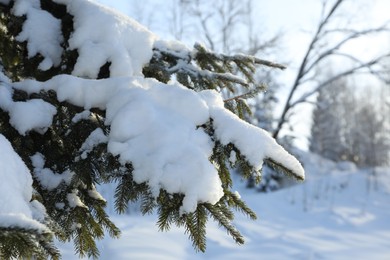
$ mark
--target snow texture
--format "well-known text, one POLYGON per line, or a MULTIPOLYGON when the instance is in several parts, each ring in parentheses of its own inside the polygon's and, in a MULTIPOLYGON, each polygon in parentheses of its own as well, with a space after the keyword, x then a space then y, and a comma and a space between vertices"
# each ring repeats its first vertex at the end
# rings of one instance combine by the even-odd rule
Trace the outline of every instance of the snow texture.
POLYGON ((53 117, 56 113, 56 108, 52 105, 40 99, 34 99, 23 102, 19 101, 15 103, 12 99, 12 90, 6 85, 0 83, 0 108, 9 113, 10 119, 10 123, 21 135, 25 135, 29 130, 34 130, 40 133, 44 133, 47 129, 52 123, 53 117))
POLYGON ((71 208, 80 207, 88 208, 82 203, 82 202, 78 195, 77 194, 77 190, 73 190, 72 192, 67 194, 67 199, 68 203, 71 208))
POLYGON ((213 120, 216 135, 222 144, 226 145, 230 143, 234 144, 246 158, 250 164, 258 170, 262 169, 263 159, 270 158, 280 163, 289 169, 290 169, 298 176, 304 179, 304 169, 296 158, 292 156, 270 136, 268 132, 239 119, 238 116, 232 113, 224 107, 222 96, 216 92, 207 90, 200 93, 203 96, 209 107, 210 116, 213 120))
POLYGON ((106 201, 102 196, 96 189, 95 186, 92 186, 91 190, 88 190, 88 195, 92 198, 96 200, 98 200, 106 202, 106 201))
POLYGON ((88 110, 84 110, 83 112, 79 113, 78 113, 72 118, 72 122, 75 123, 76 123, 82 120, 86 120, 90 118, 91 114, 92 113, 88 110))
POLYGON ((29 130, 34 130, 40 133, 44 133, 47 129, 52 124, 53 116, 57 113, 56 108, 52 105, 42 100, 38 99, 33 99, 25 102, 14 102, 12 106, 9 110, 10 122, 13 127, 18 130, 21 135, 25 135, 29 130))
POLYGON ((48 190, 52 190, 58 187, 61 183, 70 184, 71 181, 74 174, 74 172, 68 171, 61 173, 62 174, 54 173, 51 169, 47 168, 44 168, 45 160, 44 156, 39 153, 37 153, 31 157, 32 164, 34 168, 34 177, 39 181, 42 186, 43 187, 48 190))
MULTIPOLYGON (((303 177, 304 173, 300 163, 273 140, 266 132, 243 121, 225 108, 221 95, 215 91, 194 92, 177 83, 164 84, 152 79, 142 77, 142 68, 151 58, 154 43, 162 48, 170 48, 177 54, 188 55, 188 48, 179 43, 158 41, 156 36, 131 19, 106 8, 89 1, 73 1, 57 0, 56 2, 65 4, 68 10, 74 17, 74 29, 69 42, 69 48, 78 50, 79 56, 74 68, 73 75, 58 75, 45 82, 26 80, 11 85, 15 88, 22 89, 30 93, 53 90, 57 93, 57 98, 60 102, 65 101, 85 109, 98 108, 106 110, 106 125, 111 129, 107 137, 99 128, 89 136, 81 148, 82 158, 98 143, 107 142, 108 151, 114 155, 118 155, 122 164, 131 163, 134 169, 133 174, 134 180, 138 183, 146 182, 156 197, 162 188, 170 193, 184 193, 182 213, 195 211, 198 203, 206 202, 214 204, 224 195, 217 169, 210 161, 214 144, 212 138, 198 127, 213 120, 216 138, 224 145, 231 143, 235 145, 255 169, 261 169, 263 159, 272 158, 294 171, 298 175, 303 177), (96 80, 100 67, 107 63, 111 62, 110 69, 111 78, 96 80)), ((10 113, 12 125, 23 135, 30 130, 44 129, 50 125, 55 112, 55 108, 41 100, 33 100, 26 102, 13 102, 11 98, 12 90, 5 86, 0 86, 0 107, 10 113)), ((60 36, 47 40, 48 50, 57 50, 53 52, 42 52, 37 46, 41 44, 41 40, 31 36, 35 30, 40 30, 42 21, 53 23, 48 32, 55 30, 56 22, 41 14, 38 1, 18 0, 14 8, 14 14, 19 15, 27 14, 29 32, 22 32, 19 40, 27 39, 30 53, 39 52, 47 60, 57 65, 54 53, 60 55, 61 51, 58 47, 60 36)), ((56 173, 44 169, 42 163, 35 167, 34 174, 43 185, 50 189, 57 187, 62 180, 56 177, 56 173), (45 180, 44 173, 51 178, 45 180)), ((81 203, 74 192, 67 196, 70 204, 76 206, 81 203)), ((72 119, 75 121, 84 119, 87 115, 83 112, 72 119)))
MULTIPOLYGON (((30 92, 38 92, 42 90, 56 90, 59 101, 67 101, 76 105, 83 106, 87 109, 97 107, 106 109, 106 124, 111 126, 108 138, 108 151, 115 155, 119 155, 122 163, 131 162, 134 168, 133 176, 136 183, 147 182, 156 197, 161 187, 171 193, 185 193, 182 209, 183 213, 195 210, 198 202, 208 202, 214 204, 223 196, 223 192, 217 171, 209 160, 212 152, 213 144, 209 136, 202 130, 196 127, 208 122, 211 117, 214 123, 216 136, 224 144, 233 143, 253 166, 260 170, 264 158, 277 158, 281 163, 303 177, 303 170, 298 161, 280 146, 264 131, 240 120, 237 116, 225 109, 221 95, 214 91, 206 90, 198 93, 182 86, 177 83, 167 85, 151 79, 146 79, 139 77, 124 77, 99 80, 88 80, 71 76, 61 75, 43 83, 29 80, 13 85, 30 92)), ((89 150, 90 142, 94 143, 105 141, 101 131, 96 139, 95 134, 85 144, 83 150, 89 150)))
POLYGON ((108 139, 106 135, 104 134, 102 129, 101 128, 97 128, 91 133, 82 145, 80 149, 81 153, 82 151, 81 158, 86 160, 88 153, 92 151, 94 147, 101 143, 107 143, 108 139))
POLYGON ((96 78, 100 68, 107 62, 111 62, 110 70, 111 76, 118 76, 141 75, 142 67, 152 58, 152 46, 156 36, 129 17, 113 11, 105 7, 89 1, 78 1, 58 0, 54 2, 62 3, 67 5, 68 12, 74 16, 74 23, 75 29, 69 41, 69 48, 78 50, 79 56, 72 75, 75 75, 90 78, 96 78))
POLYGON ((39 222, 43 220, 45 213, 43 206, 37 201, 30 202, 32 195, 32 180, 30 172, 20 157, 16 153, 9 142, 4 136, 0 134, 0 149, 1 153, 0 160, 0 227, 14 227, 37 230, 41 232, 46 232, 48 231, 47 227, 39 222))
POLYGON ((18 16, 26 15, 27 18, 24 24, 21 32, 16 38, 19 42, 27 41, 28 55, 29 59, 39 53, 45 58, 40 64, 38 68, 44 71, 49 69, 53 66, 58 66, 61 61, 61 55, 63 50, 61 46, 63 39, 61 32, 61 22, 56 18, 47 12, 40 10, 40 5, 38 0, 16 0, 13 9, 13 13, 18 16), (46 28, 43 31, 42 28, 46 28))

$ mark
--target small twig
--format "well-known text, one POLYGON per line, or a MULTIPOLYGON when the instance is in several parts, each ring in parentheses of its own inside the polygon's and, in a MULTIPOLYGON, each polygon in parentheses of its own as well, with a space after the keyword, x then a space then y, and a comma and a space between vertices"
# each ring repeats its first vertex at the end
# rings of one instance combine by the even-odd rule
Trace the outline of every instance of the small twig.
POLYGON ((223 102, 227 102, 240 99, 246 99, 246 96, 251 95, 253 95, 253 92, 248 92, 243 94, 227 99, 223 100, 223 102))
POLYGON ((264 65, 270 67, 277 68, 283 70, 287 68, 285 65, 280 64, 266 60, 255 58, 255 63, 257 64, 264 65))
POLYGON ((239 99, 244 97, 249 94, 247 93, 243 93, 245 94, 240 95, 227 99, 223 100, 223 102, 226 102, 224 103, 231 101, 239 99))

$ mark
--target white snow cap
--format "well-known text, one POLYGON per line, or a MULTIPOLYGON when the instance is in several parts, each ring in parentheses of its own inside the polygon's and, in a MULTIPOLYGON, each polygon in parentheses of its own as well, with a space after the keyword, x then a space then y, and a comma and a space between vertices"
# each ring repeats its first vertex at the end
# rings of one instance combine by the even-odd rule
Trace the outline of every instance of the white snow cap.
POLYGON ((152 46, 156 36, 144 27, 132 19, 113 10, 91 1, 82 1, 56 0, 55 2, 61 3, 66 5, 69 13, 74 16, 74 31, 69 41, 69 48, 78 50, 79 56, 72 75, 75 75, 90 78, 96 78, 99 72, 100 67, 107 62, 111 63, 110 70, 111 76, 120 76, 141 75, 143 66, 152 58, 152 46))
POLYGON ((9 141, 4 136, 0 134, 0 217, 0 227, 17 227, 31 229, 35 229, 39 231, 48 231, 47 227, 36 220, 42 220, 42 215, 45 214, 44 209, 39 202, 35 201, 31 204, 30 202, 32 195, 32 180, 30 172, 22 160, 13 149, 9 141))
MULTIPOLYGON (((133 176, 137 183, 146 182, 156 197, 162 188, 170 193, 184 193, 182 213, 195 211, 198 203, 206 202, 214 204, 224 195, 217 169, 210 161, 214 144, 212 139, 199 126, 208 123, 211 117, 215 128, 215 137, 223 144, 233 143, 256 170, 261 168, 263 159, 271 158, 291 169, 299 176, 304 177, 303 169, 298 161, 274 141, 266 132, 243 121, 225 108, 221 95, 215 91, 196 92, 186 88, 178 83, 165 84, 142 76, 142 68, 152 57, 154 43, 161 47, 168 48, 172 47, 176 53, 184 55, 189 51, 184 45, 158 41, 156 36, 131 19, 90 1, 72 1, 58 0, 54 2, 66 4, 68 10, 74 17, 74 31, 70 40, 70 48, 78 50, 79 56, 72 75, 59 75, 43 83, 32 80, 27 80, 11 85, 29 93, 52 90, 56 92, 58 101, 66 101, 85 109, 98 108, 106 110, 106 125, 111 129, 107 137, 98 129, 85 141, 81 150, 84 157, 98 143, 107 142, 109 152, 119 156, 121 164, 131 163, 134 169, 133 176), (110 70, 111 78, 100 80, 84 78, 96 78, 100 68, 107 62, 111 62, 110 70)), ((54 111, 42 101, 28 102, 29 109, 45 116, 47 122, 40 121, 43 117, 33 117, 37 124, 30 123, 25 128, 16 123, 12 124, 22 134, 29 130, 50 125, 54 111)), ((20 114, 16 108, 22 106, 12 101, 9 87, 0 87, 0 102, 0 106, 10 113, 11 117, 18 121, 12 114, 20 114)), ((19 0, 20 6, 14 11, 32 13, 39 2, 35 1, 19 0)), ((81 204, 76 193, 69 193, 68 202, 76 206, 81 204)), ((33 45, 37 44, 35 37, 28 37, 28 41, 33 45)), ((31 19, 31 27, 40 26, 31 19)), ((57 182, 49 182, 47 186, 54 187, 57 182)), ((77 120, 86 115, 78 115, 77 120)))
MULTIPOLYGON (((56 91, 59 100, 86 107, 98 107, 106 109, 106 124, 110 126, 110 135, 106 138, 100 129, 90 137, 96 139, 94 134, 99 134, 98 141, 93 141, 92 145, 97 142, 108 142, 108 151, 114 155, 118 155, 122 163, 132 163, 134 168, 133 176, 136 183, 147 182, 156 197, 161 188, 173 193, 181 193, 185 195, 182 208, 182 212, 190 212, 196 209, 197 203, 202 202, 216 203, 223 196, 223 192, 217 170, 209 160, 212 153, 213 143, 209 136, 198 126, 206 123, 212 117, 215 128, 216 137, 224 144, 232 143, 237 147, 249 162, 257 169, 261 168, 263 159, 272 158, 292 170, 299 176, 304 177, 303 168, 297 160, 276 143, 274 139, 263 130, 244 122, 231 112, 224 108, 224 103, 220 94, 215 91, 208 90, 199 92, 192 91, 177 83, 168 85, 155 80, 138 77, 118 78, 112 78, 101 80, 88 80, 70 76, 61 75, 43 83, 24 81, 13 86, 31 91, 47 90, 51 89, 56 91)), ((87 151, 87 146, 92 139, 88 139, 83 147, 87 151)))
POLYGON ((25 102, 14 102, 12 99, 12 90, 9 86, 0 83, 0 108, 8 112, 10 117, 10 123, 21 135, 25 135, 29 130, 34 130, 40 133, 44 133, 47 129, 52 123, 53 117, 56 113, 56 108, 52 105, 40 99, 32 99, 25 102))
POLYGON ((61 22, 46 11, 40 10, 40 4, 38 0, 16 0, 13 9, 13 13, 18 16, 26 15, 27 17, 20 34, 15 39, 21 42, 27 41, 28 57, 30 58, 39 53, 44 57, 44 60, 40 63, 38 68, 44 71, 50 69, 53 65, 58 66, 61 61, 62 49, 61 45, 63 38, 61 31, 61 22), (46 28, 43 31, 42 28, 46 28))
POLYGON ((13 105, 9 111, 11 125, 16 128, 21 135, 25 135, 27 131, 34 130, 43 134, 49 126, 51 126, 53 117, 56 113, 56 108, 52 105, 40 99, 34 99, 24 102, 14 102, 13 105))
MULTIPOLYGON (((69 40, 69 50, 77 49, 79 55, 72 75, 90 78, 96 78, 101 67, 107 62, 111 63, 110 68, 111 76, 120 76, 141 75, 142 67, 152 58, 152 45, 157 37, 144 27, 132 19, 113 10, 91 1, 55 0, 55 2, 66 5, 69 13, 74 17, 74 31, 69 40)), ((19 41, 27 41, 28 56, 32 57, 39 53, 45 58, 38 67, 42 70, 47 70, 60 64, 63 50, 60 44, 64 41, 61 29, 61 22, 50 14, 40 9, 40 2, 36 0, 15 0, 13 14, 19 16, 26 15, 27 19, 23 26, 22 32, 15 39, 19 41)))

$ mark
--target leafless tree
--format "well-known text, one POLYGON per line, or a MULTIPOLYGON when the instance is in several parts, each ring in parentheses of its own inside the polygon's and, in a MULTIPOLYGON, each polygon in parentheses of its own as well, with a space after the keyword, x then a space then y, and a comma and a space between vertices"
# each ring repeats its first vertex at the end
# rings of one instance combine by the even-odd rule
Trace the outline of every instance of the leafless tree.
POLYGON ((352 75, 363 73, 371 74, 383 79, 384 71, 390 72, 385 66, 385 62, 390 56, 390 51, 381 54, 368 60, 364 60, 361 58, 348 52, 346 46, 363 38, 368 38, 378 34, 389 33, 388 23, 374 28, 355 28, 351 20, 347 21, 346 12, 342 9, 348 6, 348 2, 354 4, 347 0, 336 0, 334 1, 323 1, 322 12, 321 18, 308 46, 307 50, 301 62, 297 71, 295 79, 291 87, 285 104, 273 135, 274 138, 278 138, 283 127, 288 122, 293 110, 297 105, 305 102, 322 88, 341 78, 352 75), (318 79, 316 73, 323 65, 335 60, 336 58, 339 64, 342 62, 343 66, 331 77, 321 80, 318 79), (311 88, 301 95, 303 90, 303 86, 311 88), (344 23, 346 26, 339 26, 344 23))
POLYGON ((259 37, 261 28, 257 28, 253 14, 253 0, 238 1, 234 0, 216 0, 212 1, 200 0, 188 1, 190 0, 172 0, 171 5, 176 8, 170 8, 170 14, 167 14, 166 20, 169 25, 170 32, 174 37, 181 40, 185 37, 191 38, 191 34, 195 34, 202 39, 205 45, 210 49, 216 51, 223 51, 226 53, 233 53, 244 52, 253 55, 270 51, 275 48, 281 35, 277 33, 273 36, 267 38, 259 37))

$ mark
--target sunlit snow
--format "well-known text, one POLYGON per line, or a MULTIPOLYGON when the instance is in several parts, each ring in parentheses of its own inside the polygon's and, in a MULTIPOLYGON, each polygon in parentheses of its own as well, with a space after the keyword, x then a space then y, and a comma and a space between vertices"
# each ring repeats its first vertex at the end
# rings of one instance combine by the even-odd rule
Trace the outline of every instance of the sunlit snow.
MULTIPOLYGON (((172 48, 176 53, 189 53, 189 49, 180 43, 163 41, 133 20, 104 7, 88 1, 55 1, 64 4, 74 17, 74 32, 71 36, 69 49, 78 49, 79 56, 72 75, 58 75, 45 82, 39 82, 29 79, 10 85, 29 93, 52 90, 56 91, 59 102, 65 101, 85 109, 98 108, 106 110, 106 125, 111 128, 107 137, 98 129, 86 139, 80 150, 84 158, 96 144, 103 142, 108 144, 108 151, 114 155, 118 155, 122 164, 131 163, 134 169, 133 178, 138 183, 147 182, 153 195, 157 196, 161 188, 171 193, 181 193, 185 195, 181 212, 190 212, 196 209, 197 204, 201 202, 216 203, 223 195, 223 191, 217 170, 209 159, 212 154, 213 141, 199 126, 208 123, 211 118, 215 124, 216 136, 223 144, 233 143, 256 169, 260 169, 264 158, 274 158, 303 177, 303 170, 298 161, 281 147, 264 131, 246 123, 224 108, 224 103, 220 94, 214 91, 203 91, 198 93, 173 82, 166 84, 142 77, 142 67, 150 60, 154 44, 164 49, 172 48), (100 69, 106 62, 110 63, 110 78, 100 80, 90 79, 97 77, 100 69)), ((4 85, 0 90, 6 94, 5 101, 1 107, 10 113, 12 124, 22 135, 31 130, 42 132, 49 126, 56 111, 53 107, 42 100, 32 100, 20 103, 11 101, 11 89, 4 85)), ((45 59, 49 59, 54 67, 62 50, 58 45, 61 40, 60 35, 46 41, 50 52, 40 51, 41 39, 36 38, 34 30, 41 31, 40 23, 49 19, 41 13, 38 1, 17 0, 13 11, 17 15, 27 14, 27 26, 20 36, 20 40, 27 40, 29 53, 39 52, 45 59)), ((47 169, 34 170, 38 179, 49 188, 55 187, 59 183, 53 181, 56 173, 46 174, 53 177, 50 181, 43 180, 42 175, 47 169)), ((86 116, 86 111, 72 120, 78 120, 86 116)), ((55 20, 50 30, 55 30, 55 20)))
POLYGON ((48 229, 38 221, 43 221, 42 217, 45 211, 43 207, 39 202, 35 201, 30 202, 32 195, 32 178, 28 169, 20 157, 16 153, 9 142, 4 136, 0 134, 0 152, 1 150, 0 162, 0 227, 6 228, 11 227, 31 229, 39 230, 39 232, 48 231, 48 229))

